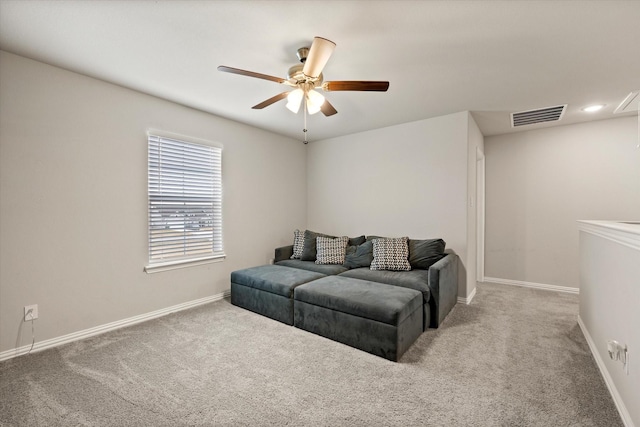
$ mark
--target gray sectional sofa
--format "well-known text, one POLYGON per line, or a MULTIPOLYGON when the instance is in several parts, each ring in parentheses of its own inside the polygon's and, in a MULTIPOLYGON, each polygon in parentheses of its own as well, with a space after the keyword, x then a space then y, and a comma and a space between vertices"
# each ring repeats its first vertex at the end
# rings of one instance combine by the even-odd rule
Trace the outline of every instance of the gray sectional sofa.
POLYGON ((372 270, 372 245, 377 236, 350 238, 343 264, 319 264, 316 259, 315 237, 325 235, 305 231, 306 250, 299 259, 293 259, 294 245, 276 248, 274 265, 257 266, 231 273, 231 300, 233 304, 391 360, 397 361, 425 329, 438 327, 457 302, 457 285, 458 257, 454 252, 444 250, 444 243, 441 239, 419 240, 408 240, 408 255, 404 262, 411 266, 409 271, 372 270))

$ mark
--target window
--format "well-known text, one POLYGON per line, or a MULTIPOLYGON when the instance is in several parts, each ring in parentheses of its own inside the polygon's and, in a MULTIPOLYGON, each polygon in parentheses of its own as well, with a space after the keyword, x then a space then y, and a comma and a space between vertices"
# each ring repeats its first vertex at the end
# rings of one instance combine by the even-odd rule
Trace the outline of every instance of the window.
POLYGON ((224 257, 222 238, 222 212, 221 147, 189 142, 149 133, 148 140, 148 186, 149 264, 144 270, 148 272, 160 271, 169 266, 196 264, 206 262, 224 257))

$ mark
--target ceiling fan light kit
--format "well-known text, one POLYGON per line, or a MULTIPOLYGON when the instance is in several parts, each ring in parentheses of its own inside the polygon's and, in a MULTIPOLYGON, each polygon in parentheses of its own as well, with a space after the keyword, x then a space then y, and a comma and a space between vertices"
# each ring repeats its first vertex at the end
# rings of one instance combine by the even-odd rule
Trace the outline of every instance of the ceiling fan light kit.
POLYGON ((298 113, 303 99, 306 104, 307 112, 312 115, 320 111, 322 106, 325 102, 325 97, 318 92, 305 86, 304 89, 298 88, 290 92, 287 96, 287 101, 286 108, 294 113, 298 113))
POLYGON ((296 114, 298 113, 304 93, 300 87, 288 93, 287 97, 287 101, 286 108, 296 114))
POLYGON ((322 72, 337 45, 333 41, 320 37, 315 37, 311 46, 299 48, 296 54, 301 63, 289 68, 286 79, 226 66, 218 66, 219 71, 267 80, 296 88, 290 92, 284 92, 255 105, 252 109, 261 109, 287 97, 286 108, 296 114, 299 110, 301 105, 304 105, 304 143, 308 142, 306 136, 306 113, 314 114, 320 111, 326 116, 332 116, 338 112, 324 96, 314 89, 320 89, 324 91, 376 91, 383 92, 388 90, 389 81, 333 81, 323 82, 322 72))
POLYGON ((307 106, 309 114, 314 114, 321 110, 321 108, 325 101, 325 97, 317 91, 313 90, 309 90, 306 94, 306 98, 307 106))

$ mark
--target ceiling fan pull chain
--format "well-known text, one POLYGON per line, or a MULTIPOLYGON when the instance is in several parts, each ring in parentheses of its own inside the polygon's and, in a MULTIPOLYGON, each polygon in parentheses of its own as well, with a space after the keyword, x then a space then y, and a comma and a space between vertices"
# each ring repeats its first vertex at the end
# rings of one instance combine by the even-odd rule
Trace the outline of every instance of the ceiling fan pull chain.
POLYGON ((308 144, 307 135, 307 108, 306 101, 303 97, 304 111, 304 125, 303 129, 304 137, 304 144, 308 144))

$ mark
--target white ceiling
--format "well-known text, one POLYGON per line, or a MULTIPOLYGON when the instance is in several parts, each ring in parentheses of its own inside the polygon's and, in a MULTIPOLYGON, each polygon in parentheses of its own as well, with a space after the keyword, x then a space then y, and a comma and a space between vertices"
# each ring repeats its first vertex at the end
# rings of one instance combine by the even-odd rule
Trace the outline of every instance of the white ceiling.
MULTIPOLYGON (((288 89, 273 82, 218 72, 216 66, 225 65, 286 78, 286 70, 297 63, 296 50, 322 35, 338 44, 324 71, 325 80, 389 80, 389 92, 331 92, 325 94, 339 113, 329 118, 317 113, 308 120, 309 140, 317 140, 469 110, 485 135, 513 132, 509 119, 510 112, 567 104, 569 108, 559 124, 611 118, 616 107, 629 92, 640 89, 640 1, 154 1, 0 1, 0 49, 114 83, 297 139, 302 138, 303 117, 287 110, 283 100, 261 111, 249 107, 288 89), (605 110, 591 115, 579 109, 594 102, 607 104, 605 110)), ((549 125, 534 125, 523 130, 549 125)))

